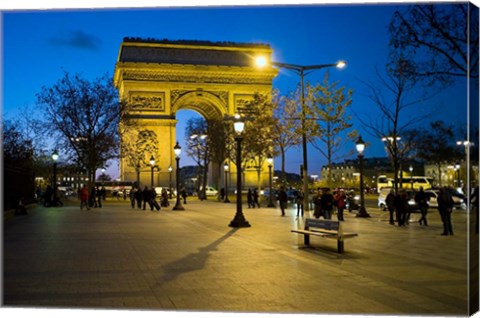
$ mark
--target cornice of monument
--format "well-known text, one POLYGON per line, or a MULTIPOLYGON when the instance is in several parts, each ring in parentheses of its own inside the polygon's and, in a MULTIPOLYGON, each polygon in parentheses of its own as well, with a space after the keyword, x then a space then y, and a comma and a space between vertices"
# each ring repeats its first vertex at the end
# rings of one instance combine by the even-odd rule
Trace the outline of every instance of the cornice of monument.
POLYGON ((273 71, 259 71, 252 67, 248 68, 244 67, 214 66, 203 66, 168 64, 164 64, 134 63, 128 62, 126 63, 117 63, 115 78, 116 83, 120 77, 124 80, 157 81, 162 82, 191 82, 220 83, 233 84, 237 83, 244 84, 271 84, 272 79, 278 74, 274 68, 273 71))

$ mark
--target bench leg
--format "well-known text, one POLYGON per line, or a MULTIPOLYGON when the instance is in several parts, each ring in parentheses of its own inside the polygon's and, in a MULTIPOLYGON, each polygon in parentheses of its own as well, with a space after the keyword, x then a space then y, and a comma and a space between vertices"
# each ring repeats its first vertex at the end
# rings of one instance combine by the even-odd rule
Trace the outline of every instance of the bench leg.
POLYGON ((342 240, 337 240, 337 245, 338 253, 343 253, 344 251, 344 241, 342 240))
POLYGON ((304 244, 306 245, 310 245, 310 235, 306 234, 304 234, 304 244))

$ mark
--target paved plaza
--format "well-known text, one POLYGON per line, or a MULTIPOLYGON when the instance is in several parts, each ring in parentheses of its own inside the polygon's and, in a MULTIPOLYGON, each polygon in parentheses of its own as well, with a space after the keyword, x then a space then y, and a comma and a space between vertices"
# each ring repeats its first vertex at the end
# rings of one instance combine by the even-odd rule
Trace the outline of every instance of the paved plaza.
POLYGON ((472 244, 467 244, 467 226, 473 228, 464 209, 453 213, 454 236, 441 236, 442 227, 437 210, 430 209, 428 227, 418 226, 419 214, 412 214, 410 225, 402 228, 388 224, 388 213, 369 207, 370 218, 357 218, 347 211, 343 228, 349 232, 357 232, 359 236, 345 241, 345 254, 338 254, 335 240, 312 237, 312 247, 303 247, 303 236, 289 232, 294 228, 303 228, 303 219, 295 216, 293 206, 288 209, 286 217, 281 217, 279 208, 244 209, 245 216, 252 227, 236 229, 227 227, 235 213, 235 203, 225 204, 211 199, 202 202, 194 200, 185 205, 185 211, 172 211, 172 205, 157 212, 132 209, 126 201, 113 201, 109 199, 102 208, 81 211, 76 204, 57 208, 36 207, 29 216, 20 216, 4 222, 4 305, 8 307, 123 309, 142 309, 172 311, 344 314, 416 315, 466 316, 469 312, 469 295, 478 298, 478 292, 468 289, 468 249, 478 249, 478 236, 473 234, 472 244))

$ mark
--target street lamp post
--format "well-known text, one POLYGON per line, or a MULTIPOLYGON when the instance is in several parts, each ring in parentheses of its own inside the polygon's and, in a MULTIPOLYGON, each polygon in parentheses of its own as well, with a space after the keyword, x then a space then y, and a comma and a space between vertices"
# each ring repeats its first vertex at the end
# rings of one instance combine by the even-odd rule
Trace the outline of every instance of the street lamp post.
POLYGON ((235 117, 234 128, 236 135, 235 139, 237 143, 236 163, 237 173, 237 182, 236 213, 234 219, 230 222, 229 226, 238 228, 239 227, 249 227, 251 226, 245 218, 243 214, 242 207, 242 182, 241 161, 242 163, 241 154, 241 143, 243 138, 242 133, 244 129, 244 123, 241 119, 238 113, 235 117))
POLYGON ((412 188, 413 190, 413 180, 414 182, 413 177, 413 167, 411 164, 409 167, 410 175, 411 190, 412 188))
POLYGON ((270 155, 268 155, 267 160, 269 171, 269 201, 267 207, 276 207, 273 201, 273 196, 272 181, 272 177, 273 157, 270 155))
MULTIPOLYGON (((301 88, 301 107, 302 111, 301 116, 302 138, 303 166, 303 184, 304 202, 304 206, 308 212, 309 209, 308 204, 308 166, 307 145, 306 120, 305 97, 304 80, 304 76, 309 74, 314 71, 324 68, 332 67, 336 67, 340 69, 344 68, 346 65, 346 61, 340 61, 333 64, 307 65, 309 66, 291 64, 274 62, 271 62, 271 65, 276 67, 288 69, 294 72, 300 76, 301 88)), ((260 57, 256 59, 256 64, 261 67, 266 65, 269 63, 265 57, 260 57)))
POLYGON ((371 217, 368 213, 365 208, 364 190, 363 177, 363 152, 365 148, 365 144, 360 135, 356 143, 356 148, 357 148, 360 167, 360 204, 359 213, 355 216, 360 217, 371 217))
POLYGON ((228 198, 228 178, 229 166, 227 161, 225 161, 224 165, 225 181, 224 180, 225 186, 225 197, 224 202, 226 203, 230 203, 230 200, 228 198))
POLYGON ((57 161, 59 156, 56 150, 55 150, 52 155, 53 163, 53 199, 52 206, 58 206, 57 187, 57 177, 56 173, 57 165, 57 161))
POLYGON ((154 182, 154 172, 155 160, 153 154, 150 159, 151 171, 151 187, 153 190, 154 182))
POLYGON ((176 199, 176 203, 174 207, 173 206, 173 210, 185 210, 183 206, 182 205, 180 198, 180 191, 179 187, 180 183, 180 179, 179 172, 180 168, 179 164, 181 151, 181 148, 178 142, 178 140, 175 146, 174 145, 174 150, 176 162, 176 190, 177 194, 176 199))
POLYGON ((455 173, 456 171, 457 184, 457 188, 460 188, 461 187, 460 176, 460 163, 457 162, 454 167, 455 173))
MULTIPOLYGON (((171 165, 170 165, 168 169, 169 173, 169 198, 172 199, 172 173, 173 169, 171 165)), ((178 192, 177 190, 177 194, 178 196, 178 192)))

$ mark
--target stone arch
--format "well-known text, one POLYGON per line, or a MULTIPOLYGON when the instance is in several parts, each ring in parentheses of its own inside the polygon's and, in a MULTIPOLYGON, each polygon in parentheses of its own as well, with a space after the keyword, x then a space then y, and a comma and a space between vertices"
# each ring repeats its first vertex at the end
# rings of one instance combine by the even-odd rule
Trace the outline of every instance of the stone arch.
POLYGON ((227 107, 226 102, 221 100, 218 95, 211 92, 200 90, 196 90, 194 91, 189 91, 185 92, 180 96, 172 101, 172 114, 174 114, 178 111, 187 109, 196 111, 203 116, 206 120, 213 119, 222 119, 227 111, 227 107))
MULTIPOLYGON (((154 186, 168 186, 172 176, 168 166, 174 167, 175 160, 173 150, 176 140, 176 114, 179 110, 188 109, 196 111, 206 119, 220 119, 235 114, 242 106, 244 102, 251 99, 255 93, 271 94, 272 81, 279 71, 271 67, 259 69, 254 66, 253 57, 260 55, 269 57, 272 53, 270 46, 265 44, 193 41, 146 40, 126 38, 121 45, 114 73, 114 84, 118 89, 120 99, 128 104, 129 114, 135 124, 121 123, 122 138, 120 166, 120 178, 124 180, 139 181, 145 185, 150 185, 151 166, 145 164, 145 159, 129 158, 135 155, 135 143, 138 142, 138 131, 148 131, 157 136, 156 145, 154 186), (140 162, 135 168, 130 162, 140 162), (135 129, 137 132, 127 132, 135 129)), ((230 166, 231 175, 234 175, 235 167, 230 166)))

